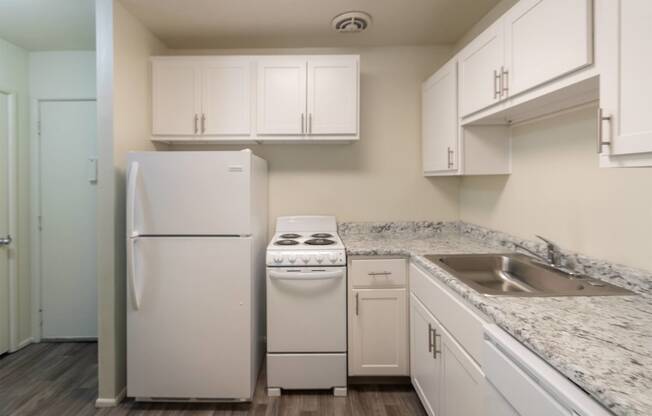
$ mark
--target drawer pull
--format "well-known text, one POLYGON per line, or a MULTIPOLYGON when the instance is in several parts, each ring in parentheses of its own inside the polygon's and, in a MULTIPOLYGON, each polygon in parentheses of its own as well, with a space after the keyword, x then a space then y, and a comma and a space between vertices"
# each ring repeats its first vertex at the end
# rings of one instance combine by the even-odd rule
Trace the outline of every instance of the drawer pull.
POLYGON ((392 274, 393 273, 386 271, 382 271, 384 272, 369 272, 368 275, 371 276, 388 276, 392 274))

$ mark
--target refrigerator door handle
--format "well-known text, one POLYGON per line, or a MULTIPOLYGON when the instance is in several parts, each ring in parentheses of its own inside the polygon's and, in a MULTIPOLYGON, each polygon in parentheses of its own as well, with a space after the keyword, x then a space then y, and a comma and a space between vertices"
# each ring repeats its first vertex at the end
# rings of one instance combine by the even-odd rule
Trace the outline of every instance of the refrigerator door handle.
POLYGON ((338 278, 344 276, 344 271, 340 270, 340 271, 301 272, 286 272, 270 271, 269 274, 270 278, 280 280, 322 280, 333 279, 338 278))
POLYGON ((134 309, 139 311, 141 302, 140 296, 138 295, 137 284, 137 277, 135 256, 136 246, 136 238, 127 238, 127 271, 129 283, 129 290, 132 303, 134 309))
POLYGON ((139 233, 135 229, 135 220, 136 198, 137 184, 139 172, 139 162, 133 161, 130 166, 128 178, 127 199, 127 216, 126 220, 127 226, 127 237, 137 237, 139 233))

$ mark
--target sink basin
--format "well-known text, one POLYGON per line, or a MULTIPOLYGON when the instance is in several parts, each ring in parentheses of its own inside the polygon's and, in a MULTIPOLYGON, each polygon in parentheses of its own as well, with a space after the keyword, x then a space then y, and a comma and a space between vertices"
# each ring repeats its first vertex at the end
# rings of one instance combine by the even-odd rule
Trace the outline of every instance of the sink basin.
POLYGON ((508 254, 472 254, 450 255, 427 255, 426 258, 444 269, 470 287, 482 294, 490 296, 590 296, 613 295, 630 295, 635 293, 630 291, 594 278, 569 274, 546 265, 531 257, 518 253, 508 254))

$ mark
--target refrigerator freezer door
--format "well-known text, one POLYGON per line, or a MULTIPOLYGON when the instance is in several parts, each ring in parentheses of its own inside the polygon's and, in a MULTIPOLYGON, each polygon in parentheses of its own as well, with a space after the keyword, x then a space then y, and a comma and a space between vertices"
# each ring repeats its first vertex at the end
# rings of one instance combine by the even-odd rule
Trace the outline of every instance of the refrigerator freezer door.
POLYGON ((329 267, 327 268, 267 268, 267 316, 268 352, 273 353, 304 352, 346 352, 346 267, 329 267))
POLYGON ((232 152, 138 152, 129 154, 128 200, 127 213, 134 219, 127 224, 132 228, 127 230, 128 236, 139 235, 249 235, 253 233, 251 200, 252 188, 251 183, 252 155, 249 151, 232 152))
MULTIPOLYGON (((251 307, 251 238, 187 237, 141 237, 134 240, 133 256, 135 274, 131 280, 139 291, 139 310, 134 307, 133 297, 127 296, 127 393, 130 397, 157 398, 251 399, 253 387, 251 307)), ((127 290, 134 290, 130 282, 127 290)))

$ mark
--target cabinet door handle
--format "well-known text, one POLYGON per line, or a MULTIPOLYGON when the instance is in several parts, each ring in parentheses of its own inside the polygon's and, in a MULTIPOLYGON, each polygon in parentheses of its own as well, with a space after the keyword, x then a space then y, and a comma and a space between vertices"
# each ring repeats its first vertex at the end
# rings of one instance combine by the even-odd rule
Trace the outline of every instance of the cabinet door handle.
POLYGON ((198 123, 199 119, 197 114, 195 114, 194 119, 194 134, 198 134, 198 123))
POLYGON ((501 67, 501 77, 500 75, 501 81, 501 97, 504 94, 506 97, 508 95, 509 87, 509 71, 503 67, 501 67))
POLYGON ((202 114, 201 121, 201 133, 204 134, 205 132, 205 126, 206 118, 205 114, 202 114))
POLYGON ((454 150, 452 150, 449 146, 447 149, 447 166, 450 170, 454 165, 453 158, 454 150))
POLYGON ((302 134, 305 133, 304 123, 305 119, 305 117, 304 113, 301 113, 301 132, 302 134))
POLYGON ((429 322, 428 327, 428 351, 429 353, 432 352, 432 326, 429 322))
POLYGON ((308 116, 308 134, 312 134, 312 113, 309 113, 308 116))
POLYGON ((437 338, 440 337, 440 334, 437 334, 437 332, 435 328, 433 328, 433 358, 436 359, 437 359, 437 355, 438 353, 441 354, 441 351, 437 349, 437 338))
POLYGON ((355 296, 355 312, 356 316, 359 315, 359 293, 356 293, 355 296))
POLYGON ((607 121, 611 122, 613 116, 604 116, 602 107, 598 107, 597 122, 598 123, 597 130, 598 133, 597 138, 597 152, 598 154, 602 153, 602 146, 608 145, 607 146, 611 145, 611 141, 604 141, 603 136, 603 121, 607 121))
POLYGON ((371 276, 388 276, 392 274, 393 273, 386 271, 382 271, 384 272, 369 272, 368 275, 371 276))
POLYGON ((493 70, 493 79, 494 97, 492 98, 496 99, 499 98, 500 94, 500 85, 499 81, 501 77, 501 76, 497 70, 493 70))

